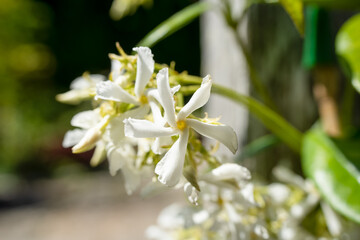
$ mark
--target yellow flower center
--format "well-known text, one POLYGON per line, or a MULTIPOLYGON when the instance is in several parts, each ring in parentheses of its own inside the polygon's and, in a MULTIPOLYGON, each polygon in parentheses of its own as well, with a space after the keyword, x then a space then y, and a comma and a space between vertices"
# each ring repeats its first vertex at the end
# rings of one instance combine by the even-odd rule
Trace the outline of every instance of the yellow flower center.
POLYGON ((144 95, 142 95, 139 99, 140 103, 143 104, 147 104, 148 102, 148 98, 144 95))
POLYGON ((181 121, 177 121, 177 128, 182 131, 183 130, 187 127, 187 125, 185 121, 183 120, 179 120, 181 121))

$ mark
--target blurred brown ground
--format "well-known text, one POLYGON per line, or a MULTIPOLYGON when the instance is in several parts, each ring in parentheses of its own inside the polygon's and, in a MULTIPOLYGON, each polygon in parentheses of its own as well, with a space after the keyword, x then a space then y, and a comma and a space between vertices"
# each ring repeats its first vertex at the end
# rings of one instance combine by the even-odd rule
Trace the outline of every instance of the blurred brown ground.
POLYGON ((184 201, 184 197, 181 191, 172 191, 164 192, 156 196, 143 199, 138 193, 127 197, 120 177, 110 177, 108 173, 93 173, 77 176, 69 176, 57 179, 37 182, 31 187, 32 194, 36 195, 38 200, 31 204, 0 210, 0 239, 5 240, 76 240, 96 240, 100 239, 113 240, 120 240, 124 239, 137 240, 144 239, 145 230, 149 225, 154 224, 161 209, 173 202, 184 201))

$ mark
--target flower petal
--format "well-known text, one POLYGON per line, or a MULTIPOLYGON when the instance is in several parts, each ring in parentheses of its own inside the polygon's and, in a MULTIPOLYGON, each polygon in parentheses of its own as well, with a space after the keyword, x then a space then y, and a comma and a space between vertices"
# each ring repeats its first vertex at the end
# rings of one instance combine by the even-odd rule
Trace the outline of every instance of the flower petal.
POLYGON ((189 130, 190 129, 186 128, 179 137, 179 138, 165 155, 156 166, 155 173, 158 174, 158 180, 162 183, 170 187, 175 186, 179 181, 182 173, 188 140, 189 134, 189 130))
POLYGON ((136 47, 138 48, 133 48, 134 51, 138 52, 137 63, 137 69, 135 85, 135 94, 139 99, 143 93, 145 88, 153 73, 154 69, 154 64, 153 55, 148 47, 136 47))
POLYGON ((189 202, 195 205, 198 205, 199 196, 198 195, 198 191, 188 182, 186 183, 185 183, 184 187, 184 191, 188 198, 189 202))
POLYGON ((84 129, 88 129, 94 126, 101 120, 100 116, 98 112, 91 110, 87 110, 89 111, 85 111, 75 114, 71 120, 71 125, 75 127, 83 128, 84 129))
POLYGON ((90 165, 93 167, 97 166, 102 162, 105 160, 106 155, 105 146, 106 148, 104 141, 98 141, 96 145, 95 150, 92 157, 90 161, 90 165))
POLYGON ((165 118, 171 127, 176 127, 176 119, 175 112, 173 95, 172 93, 169 85, 168 70, 169 69, 165 68, 161 70, 160 70, 156 77, 157 81, 158 88, 160 100, 160 104, 163 106, 165 113, 165 118))
POLYGON ((141 178, 138 172, 134 169, 126 164, 121 168, 124 177, 125 183, 125 188, 128 195, 130 195, 137 189, 140 184, 141 178))
POLYGON ((152 122, 146 120, 134 119, 130 118, 124 120, 125 126, 125 136, 129 137, 144 138, 158 137, 165 136, 170 136, 176 134, 176 133, 172 128, 168 128, 160 126, 152 122))
POLYGON ((186 119, 186 123, 192 128, 200 134, 202 135, 218 141, 225 145, 234 155, 238 148, 238 142, 236 134, 232 128, 228 126, 224 125, 218 125, 206 123, 193 119, 186 119))
POLYGON ((192 112, 206 104, 209 99, 212 83, 211 79, 209 75, 207 75, 203 80, 201 85, 199 89, 196 90, 189 101, 180 111, 177 116, 177 120, 182 120, 189 116, 192 112))
POLYGON ((155 124, 156 124, 160 126, 164 126, 166 124, 166 120, 163 118, 159 107, 155 102, 151 101, 149 103, 154 120, 155 124))
POLYGON ((111 176, 115 176, 118 170, 120 170, 123 166, 127 164, 127 161, 129 158, 132 159, 135 157, 135 153, 133 148, 129 145, 121 145, 120 147, 116 147, 111 145, 109 147, 108 145, 107 155, 109 163, 109 169, 111 176))
POLYGON ((102 75, 98 74, 92 74, 85 77, 81 76, 72 81, 72 82, 70 85, 70 89, 78 89, 76 90, 91 88, 89 87, 93 87, 98 83, 106 80, 106 77, 102 75))
POLYGON ((164 136, 166 137, 157 137, 151 147, 151 150, 156 154, 163 154, 166 149, 162 147, 166 146, 170 146, 173 142, 171 138, 172 137, 168 137, 164 136))
POLYGON ((120 61, 116 59, 111 59, 111 77, 113 81, 117 81, 116 80, 121 74, 121 69, 122 65, 120 61))
POLYGON ((211 182, 229 180, 233 179, 239 182, 243 180, 248 180, 252 177, 248 169, 237 164, 233 163, 226 163, 214 169, 210 172, 206 174, 201 178, 203 179, 211 182))
POLYGON ((75 129, 73 130, 67 131, 65 135, 63 140, 62 145, 65 148, 71 147, 73 146, 80 142, 80 141, 84 136, 86 132, 86 130, 79 129, 75 129))
POLYGON ((112 101, 129 103, 133 104, 138 105, 138 102, 135 97, 131 95, 126 91, 112 81, 106 81, 104 82, 98 83, 96 86, 96 94, 95 99, 111 100, 112 101))

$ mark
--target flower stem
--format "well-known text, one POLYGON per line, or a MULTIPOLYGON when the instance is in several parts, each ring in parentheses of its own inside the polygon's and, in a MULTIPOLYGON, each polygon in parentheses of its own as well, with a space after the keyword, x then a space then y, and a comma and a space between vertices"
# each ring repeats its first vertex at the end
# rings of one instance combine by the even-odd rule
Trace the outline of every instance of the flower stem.
POLYGON ((228 88, 215 84, 213 84, 212 88, 212 92, 221 95, 230 99, 239 104, 244 106, 254 115, 271 131, 277 136, 286 144, 296 152, 300 152, 302 139, 302 133, 285 120, 285 119, 269 108, 256 100, 250 97, 240 94, 232 89, 228 88))

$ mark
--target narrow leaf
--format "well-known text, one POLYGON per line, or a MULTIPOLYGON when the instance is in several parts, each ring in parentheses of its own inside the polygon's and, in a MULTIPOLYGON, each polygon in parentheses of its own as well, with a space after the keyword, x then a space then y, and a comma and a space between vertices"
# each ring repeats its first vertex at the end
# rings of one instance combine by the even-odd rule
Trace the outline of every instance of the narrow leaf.
POLYGON ((211 5, 209 3, 201 1, 193 4, 176 13, 168 19, 163 22, 154 29, 143 38, 138 44, 138 46, 144 46, 151 47, 160 41, 177 31, 188 24, 203 13, 210 8, 211 5))
POLYGON ((286 10, 293 22, 301 36, 305 35, 304 34, 304 19, 303 8, 303 4, 302 0, 279 0, 279 1, 284 8, 286 10))

